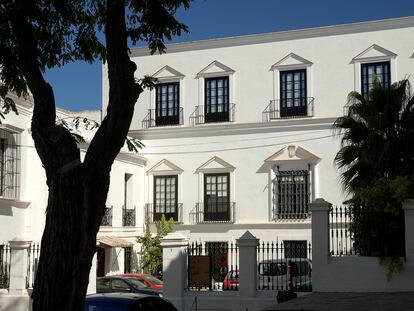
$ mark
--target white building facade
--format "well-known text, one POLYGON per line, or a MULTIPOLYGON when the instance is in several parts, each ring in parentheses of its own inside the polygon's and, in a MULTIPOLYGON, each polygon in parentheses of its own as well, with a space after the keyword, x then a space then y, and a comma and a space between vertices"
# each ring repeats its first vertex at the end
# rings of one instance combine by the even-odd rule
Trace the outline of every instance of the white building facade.
MULTIPOLYGON (((387 86, 408 76, 412 81, 414 70, 413 48, 409 43, 414 34, 414 17, 394 19, 273 33, 182 43, 168 45, 165 55, 151 55, 146 48, 132 49, 131 56, 137 67, 137 78, 150 75, 158 79, 156 87, 141 94, 131 126, 130 135, 141 140, 146 146, 141 154, 148 159, 145 169, 145 208, 150 220, 157 220, 163 213, 176 220, 175 230, 196 241, 228 243, 234 241, 247 230, 262 240, 302 243, 310 241, 310 218, 307 204, 320 196, 339 206, 346 197, 341 185, 340 174, 333 163, 341 141, 332 130, 332 123, 346 110, 347 96, 353 90, 367 94, 375 76, 387 86)), ((103 71, 103 104, 109 99, 105 65, 103 71)))

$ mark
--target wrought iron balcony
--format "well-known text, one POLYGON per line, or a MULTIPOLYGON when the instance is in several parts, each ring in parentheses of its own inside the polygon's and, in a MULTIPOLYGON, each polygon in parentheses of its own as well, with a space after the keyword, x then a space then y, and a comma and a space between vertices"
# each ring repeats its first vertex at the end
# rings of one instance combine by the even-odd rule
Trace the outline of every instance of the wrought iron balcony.
POLYGON ((136 210, 135 206, 132 208, 127 208, 124 206, 123 205, 122 212, 122 226, 126 227, 131 226, 133 226, 132 227, 136 225, 136 210))
POLYGON ((235 122, 235 105, 236 104, 232 103, 227 104, 227 108, 222 111, 206 112, 204 105, 198 105, 190 116, 189 119, 190 126, 193 126, 206 123, 223 122, 235 122))
POLYGON ((206 203, 201 202, 196 204, 196 223, 235 223, 235 202, 222 202, 206 203))
POLYGON ((290 99, 285 99, 271 100, 269 104, 262 113, 262 122, 270 122, 271 120, 280 119, 300 118, 307 117, 312 117, 314 114, 314 97, 308 97, 304 98, 290 99))
POLYGON ((168 220, 173 217, 174 222, 177 223, 183 223, 183 214, 182 216, 183 205, 182 203, 174 204, 164 204, 160 206, 151 203, 147 203, 146 205, 145 203, 145 210, 146 220, 149 220, 152 224, 156 221, 161 220, 162 215, 164 214, 166 219, 168 220))
POLYGON ((148 109, 148 113, 142 121, 142 128, 145 128, 161 126, 165 126, 182 125, 183 123, 183 107, 177 108, 152 109, 148 109))
POLYGON ((112 205, 111 207, 107 207, 104 215, 101 222, 101 226, 112 226, 112 214, 113 210, 112 205))

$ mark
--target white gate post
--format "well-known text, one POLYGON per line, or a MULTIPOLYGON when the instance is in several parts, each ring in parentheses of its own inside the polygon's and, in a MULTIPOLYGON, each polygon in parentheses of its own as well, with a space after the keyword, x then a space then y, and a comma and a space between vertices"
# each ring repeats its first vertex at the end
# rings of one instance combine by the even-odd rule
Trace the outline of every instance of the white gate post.
POLYGON ((173 232, 161 239, 161 246, 163 249, 163 276, 164 286, 163 293, 166 298, 172 301, 178 310, 183 310, 183 305, 184 291, 187 285, 187 254, 186 250, 188 246, 189 239, 181 234, 173 232))
POLYGON ((10 265, 9 294, 16 295, 27 294, 27 287, 28 257, 28 251, 30 247, 32 241, 22 238, 16 238, 8 242, 10 245, 10 265))
POLYGON ((414 263, 414 199, 408 199, 403 202, 403 206, 405 223, 405 249, 406 261, 409 263, 414 263))
POLYGON ((254 236, 247 230, 240 238, 236 240, 239 248, 239 293, 240 297, 256 297, 257 281, 257 247, 259 239, 254 236))

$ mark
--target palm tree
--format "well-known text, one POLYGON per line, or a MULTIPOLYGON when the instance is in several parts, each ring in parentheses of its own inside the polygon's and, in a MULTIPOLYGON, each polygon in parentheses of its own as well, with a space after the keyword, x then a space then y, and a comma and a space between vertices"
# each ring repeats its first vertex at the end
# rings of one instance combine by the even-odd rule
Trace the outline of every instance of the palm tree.
POLYGON ((382 87, 380 83, 376 82, 366 99, 357 92, 351 92, 348 97, 348 111, 346 115, 339 118, 335 121, 333 127, 339 134, 343 135, 341 141, 341 148, 335 158, 335 163, 342 171, 342 180, 344 188, 349 192, 354 192, 373 183, 377 179, 383 177, 390 178, 413 175, 414 171, 414 100, 410 92, 410 84, 407 78, 387 88, 382 87))
POLYGON ((335 158, 335 163, 341 171, 341 177, 344 188, 352 198, 346 202, 350 205, 354 219, 351 228, 354 234, 355 248, 363 255, 388 256, 396 258, 404 253, 404 220, 401 205, 404 195, 398 195, 401 191, 400 180, 414 180, 414 99, 410 92, 410 84, 407 78, 394 84, 390 87, 383 87, 377 80, 366 98, 357 92, 351 92, 348 97, 348 113, 334 121, 333 128, 342 136, 341 147, 335 158))

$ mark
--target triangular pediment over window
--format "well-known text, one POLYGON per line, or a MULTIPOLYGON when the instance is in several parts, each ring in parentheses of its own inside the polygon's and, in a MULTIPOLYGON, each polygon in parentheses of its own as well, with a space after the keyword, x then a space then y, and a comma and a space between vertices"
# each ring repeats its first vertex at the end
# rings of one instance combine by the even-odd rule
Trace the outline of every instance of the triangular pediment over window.
POLYGON ((167 65, 166 65, 153 74, 152 77, 162 80, 171 79, 181 79, 185 77, 182 73, 167 65))
POLYGON ((184 171, 181 168, 169 161, 165 159, 163 159, 152 167, 152 168, 147 171, 147 175, 167 175, 180 174, 184 171))
POLYGON ((196 173, 201 173, 199 172, 206 173, 210 173, 231 172, 235 170, 235 167, 230 164, 222 159, 216 156, 213 157, 199 167, 197 168, 196 173))
POLYGON ((272 70, 278 69, 277 70, 283 69, 283 70, 292 68, 301 67, 305 67, 309 66, 313 64, 312 62, 296 54, 292 53, 291 53, 286 56, 271 66, 271 70, 272 70))
POLYGON ((198 78, 201 77, 230 74, 234 73, 235 71, 229 67, 215 60, 199 72, 196 77, 198 78))
POLYGON ((266 163, 271 164, 284 164, 290 162, 297 162, 310 163, 314 164, 320 161, 319 157, 300 146, 296 145, 290 145, 281 149, 263 161, 266 163))
POLYGON ((363 61, 375 61, 383 59, 395 58, 397 55, 395 53, 375 44, 373 44, 373 45, 363 51, 352 59, 351 63, 363 61))

